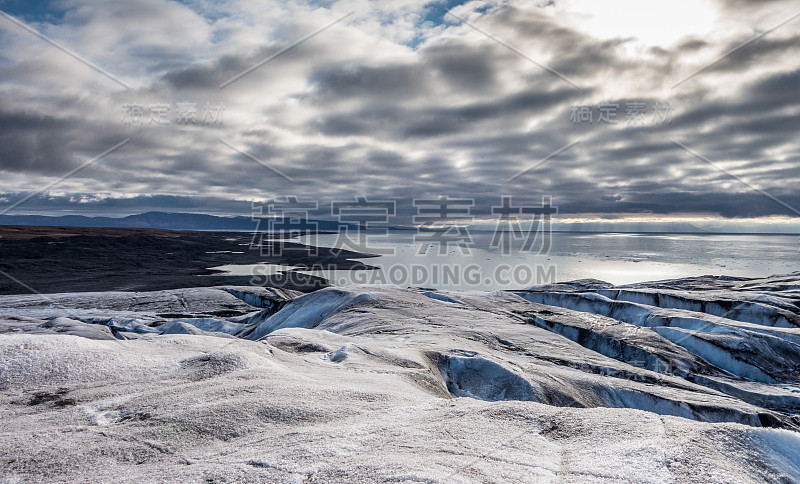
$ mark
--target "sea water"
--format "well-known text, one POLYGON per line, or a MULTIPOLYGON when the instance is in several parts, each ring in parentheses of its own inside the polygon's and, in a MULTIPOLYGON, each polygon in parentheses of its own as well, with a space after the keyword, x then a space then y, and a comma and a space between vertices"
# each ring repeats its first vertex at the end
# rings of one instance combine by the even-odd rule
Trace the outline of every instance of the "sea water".
MULTIPOLYGON (((382 255, 378 257, 358 259, 369 265, 379 267, 378 271, 320 270, 312 273, 329 279, 333 285, 359 284, 386 284, 444 289, 466 289, 487 290, 516 289, 532 285, 590 278, 620 284, 713 274, 746 277, 759 277, 800 271, 800 238, 795 235, 580 233, 555 232, 550 235, 549 245, 540 241, 525 249, 523 240, 510 239, 511 243, 505 251, 502 242, 491 232, 470 233, 470 243, 463 246, 452 244, 443 248, 439 244, 420 241, 420 235, 412 231, 391 231, 385 236, 374 236, 353 244, 338 234, 319 234, 300 237, 297 242, 318 246, 337 247, 382 255)), ((270 274, 289 269, 281 266, 258 267, 249 266, 224 266, 228 273, 237 275, 270 274)))

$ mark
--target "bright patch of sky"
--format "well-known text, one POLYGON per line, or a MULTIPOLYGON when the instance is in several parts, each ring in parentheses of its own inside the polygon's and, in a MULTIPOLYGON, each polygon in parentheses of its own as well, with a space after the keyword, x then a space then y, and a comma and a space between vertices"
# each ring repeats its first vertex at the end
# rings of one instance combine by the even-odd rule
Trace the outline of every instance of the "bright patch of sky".
POLYGON ((633 38, 646 45, 666 47, 688 36, 703 37, 713 32, 718 18, 718 9, 710 0, 672 0, 668 2, 660 2, 636 0, 567 0, 555 3, 555 15, 570 15, 570 22, 577 30, 601 39, 618 38, 633 38))

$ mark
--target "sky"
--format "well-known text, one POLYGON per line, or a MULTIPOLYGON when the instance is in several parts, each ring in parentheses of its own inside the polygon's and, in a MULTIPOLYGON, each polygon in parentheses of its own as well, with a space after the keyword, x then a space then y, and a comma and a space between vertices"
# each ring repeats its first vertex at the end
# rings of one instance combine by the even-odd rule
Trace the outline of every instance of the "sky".
POLYGON ((325 203, 362 196, 375 200, 399 200, 398 212, 413 212, 412 199, 444 196, 474 199, 473 214, 488 214, 504 194, 523 206, 551 196, 560 216, 575 220, 712 220, 797 227, 800 214, 800 6, 795 0, 612 0, 492 1, 364 0, 272 1, 141 0, 134 2, 67 0, 40 2, 0 0, 0 208, 1 213, 120 215, 155 210, 249 215, 253 202, 288 196, 325 203))

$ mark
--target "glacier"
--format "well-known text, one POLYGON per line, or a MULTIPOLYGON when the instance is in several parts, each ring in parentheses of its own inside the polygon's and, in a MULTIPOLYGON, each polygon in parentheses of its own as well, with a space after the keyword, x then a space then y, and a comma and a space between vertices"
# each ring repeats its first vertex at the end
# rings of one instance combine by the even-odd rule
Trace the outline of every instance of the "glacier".
POLYGON ((0 407, 3 413, 0 452, 1 482, 154 482, 177 481, 236 482, 743 482, 800 483, 800 273, 757 279, 709 276, 616 286, 598 280, 581 280, 510 291, 458 291, 361 285, 325 288, 307 294, 270 288, 234 286, 149 292, 114 292, 0 296, 0 407))

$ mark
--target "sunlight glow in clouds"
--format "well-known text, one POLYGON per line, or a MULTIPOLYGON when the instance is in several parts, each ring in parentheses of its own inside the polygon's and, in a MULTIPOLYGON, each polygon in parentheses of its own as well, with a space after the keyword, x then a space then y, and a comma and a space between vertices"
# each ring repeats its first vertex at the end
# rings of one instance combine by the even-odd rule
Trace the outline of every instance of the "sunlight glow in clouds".
POLYGON ((666 2, 660 2, 649 0, 574 0, 556 4, 560 13, 569 15, 577 30, 601 39, 620 38, 635 38, 640 42, 649 46, 667 47, 688 36, 705 37, 714 31, 718 17, 718 8, 709 0, 673 0, 666 2))

